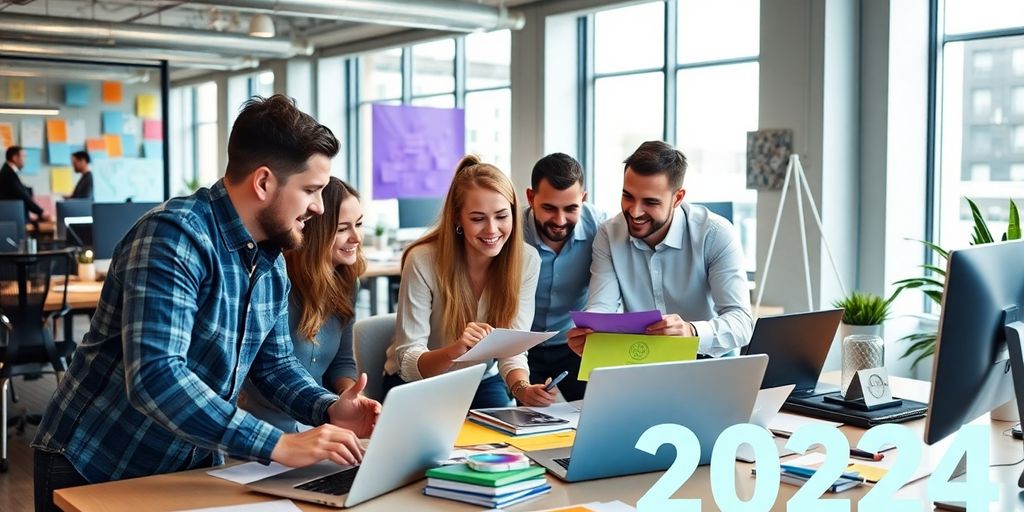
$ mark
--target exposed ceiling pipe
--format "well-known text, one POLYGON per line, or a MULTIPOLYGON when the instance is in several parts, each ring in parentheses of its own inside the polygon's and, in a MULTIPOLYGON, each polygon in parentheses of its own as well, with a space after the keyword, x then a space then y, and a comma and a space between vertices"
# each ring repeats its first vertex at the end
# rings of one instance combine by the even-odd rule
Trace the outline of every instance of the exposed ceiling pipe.
POLYGON ((61 58, 66 57, 79 58, 83 60, 138 63, 155 63, 161 60, 168 60, 169 65, 210 70, 231 71, 258 67, 259 63, 257 59, 245 57, 226 57, 205 53, 142 48, 112 47, 93 47, 43 43, 0 40, 0 54, 14 54, 61 58))
POLYGON ((6 37, 19 36, 36 39, 82 41, 97 45, 124 45, 212 52, 255 57, 287 58, 297 55, 310 55, 313 51, 313 46, 303 41, 251 37, 247 35, 222 33, 145 24, 133 24, 4 13, 0 18, 0 33, 6 37))
POLYGON ((368 23, 463 32, 485 31, 503 29, 521 30, 525 23, 525 16, 519 11, 510 11, 506 8, 448 0, 230 0, 200 1, 190 3, 264 13, 353 21, 368 23))
POLYGON ((76 69, 70 70, 66 67, 56 68, 25 64, 0 64, 0 75, 10 77, 33 78, 67 78, 71 76, 77 79, 100 80, 116 80, 128 83, 144 83, 150 80, 150 72, 145 70, 76 69))

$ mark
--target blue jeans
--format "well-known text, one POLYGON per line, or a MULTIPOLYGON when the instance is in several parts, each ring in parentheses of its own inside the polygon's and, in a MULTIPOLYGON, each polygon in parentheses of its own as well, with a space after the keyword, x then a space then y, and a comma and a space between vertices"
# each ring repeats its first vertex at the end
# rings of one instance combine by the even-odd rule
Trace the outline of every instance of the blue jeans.
MULTIPOLYGON (((471 409, 504 407, 514 405, 508 393, 507 387, 499 375, 496 375, 483 379, 480 383, 470 407, 471 409)), ((385 397, 390 390, 395 387, 406 383, 398 374, 390 375, 385 374, 383 381, 383 390, 385 397)))
POLYGON ((53 494, 55 490, 90 484, 73 466, 63 454, 34 449, 34 493, 35 511, 40 512, 60 512, 60 508, 54 504, 53 494))

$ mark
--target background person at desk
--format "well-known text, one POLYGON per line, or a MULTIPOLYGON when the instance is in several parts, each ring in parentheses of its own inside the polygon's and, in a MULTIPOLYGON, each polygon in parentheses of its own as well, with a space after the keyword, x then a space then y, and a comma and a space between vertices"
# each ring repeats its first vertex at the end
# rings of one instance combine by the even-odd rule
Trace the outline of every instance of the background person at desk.
MULTIPOLYGON (((529 330, 532 320, 540 259, 535 250, 523 243, 522 227, 513 185, 503 172, 471 155, 463 158, 457 167, 444 204, 439 225, 404 251, 395 338, 388 350, 383 384, 386 392, 395 386, 475 364, 453 362, 496 327, 529 330)), ((556 397, 540 384, 530 385, 526 354, 519 355, 490 362, 472 404, 472 408, 509 406, 509 394, 525 405, 538 406, 550 405, 556 397)))
POLYGON ((22 200, 25 204, 26 218, 29 212, 36 215, 39 221, 49 220, 49 216, 45 212, 42 207, 37 204, 28 190, 21 181, 17 173, 24 167, 25 159, 25 152, 21 146, 10 146, 5 153, 5 162, 0 169, 0 200, 22 200))
POLYGON ((338 153, 338 143, 331 131, 300 111, 283 95, 264 99, 257 97, 246 102, 229 135, 226 178, 190 196, 175 198, 143 216, 116 248, 92 324, 49 404, 33 444, 36 510, 55 510, 51 497, 55 489, 222 464, 224 453, 235 458, 302 466, 326 459, 352 464, 362 458, 357 436, 369 435, 381 406, 358 395, 359 383, 340 397, 318 385, 292 355, 287 313, 289 284, 280 251, 301 245, 304 222, 323 212, 320 192, 330 179, 330 158, 338 153), (287 434, 235 406, 238 392, 247 375, 261 392, 290 415, 318 428, 298 434, 287 434))
POLYGON ((75 172, 81 175, 76 184, 72 194, 68 199, 93 199, 93 178, 90 168, 91 159, 89 155, 86 151, 78 151, 72 154, 72 166, 75 172))
POLYGON ((586 200, 583 169, 579 162, 564 153, 553 153, 538 160, 532 170, 531 187, 526 192, 530 207, 524 211, 524 241, 536 248, 541 258, 532 331, 559 331, 556 336, 529 350, 528 354, 531 382, 538 385, 566 370, 569 375, 558 384, 558 388, 568 402, 582 399, 587 385, 577 379, 581 360, 567 346, 565 334, 573 325, 569 315, 570 311, 583 309, 586 303, 590 277, 592 246, 598 227, 607 217, 586 200))
MULTIPOLYGON (((291 284, 288 313, 291 338, 295 357, 318 383, 340 394, 356 384, 357 368, 353 353, 353 335, 352 328, 358 276, 364 271, 366 263, 361 250, 363 235, 363 215, 357 193, 352 187, 333 176, 322 192, 324 213, 308 220, 303 230, 303 246, 285 253, 287 271, 291 284)), ((239 398, 239 406, 286 432, 299 432, 300 423, 268 401, 248 379, 239 398)))
MULTIPOLYGON (((664 141, 644 142, 625 162, 621 214, 601 225, 594 243, 592 271, 587 311, 615 312, 621 303, 626 312, 658 309, 664 313, 663 320, 647 327, 648 335, 699 336, 698 353, 705 356, 721 356, 748 344, 752 331, 752 318, 742 250, 738 236, 730 222, 701 206, 684 203, 683 180, 687 164, 684 155, 664 141)), ((589 329, 575 328, 568 332, 570 348, 581 355, 589 329)))

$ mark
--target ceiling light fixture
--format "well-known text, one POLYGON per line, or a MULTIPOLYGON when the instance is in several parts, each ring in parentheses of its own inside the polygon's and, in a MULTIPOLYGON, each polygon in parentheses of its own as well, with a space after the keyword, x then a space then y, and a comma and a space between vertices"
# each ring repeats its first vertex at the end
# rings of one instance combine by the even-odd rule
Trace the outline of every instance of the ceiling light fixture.
POLYGON ((250 24, 249 35, 254 37, 269 38, 275 37, 276 33, 273 20, 268 14, 257 14, 251 19, 250 24))
POLYGON ((0 114, 25 115, 41 115, 46 116, 59 115, 60 112, 58 107, 47 105, 32 105, 10 104, 0 104, 0 114))

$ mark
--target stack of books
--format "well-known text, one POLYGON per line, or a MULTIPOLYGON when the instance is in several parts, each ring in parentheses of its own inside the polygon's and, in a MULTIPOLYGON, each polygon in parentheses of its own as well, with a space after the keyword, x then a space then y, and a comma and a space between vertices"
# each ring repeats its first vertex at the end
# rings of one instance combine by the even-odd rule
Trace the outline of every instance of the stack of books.
POLYGON ((534 466, 524 469, 500 472, 482 472, 473 470, 465 464, 456 464, 427 470, 427 485, 423 491, 425 495, 454 500, 491 508, 505 507, 520 503, 549 492, 551 488, 544 476, 544 467, 534 466))
MULTIPOLYGON (((815 474, 817 468, 781 464, 780 482, 801 486, 815 474)), ((826 492, 838 493, 863 484, 866 480, 857 472, 846 472, 839 475, 836 481, 829 486, 826 492)))
POLYGON ((542 413, 526 407, 513 407, 511 408, 499 408, 477 409, 470 410, 468 419, 476 423, 508 433, 515 436, 537 434, 568 430, 572 428, 572 424, 567 420, 542 413))

